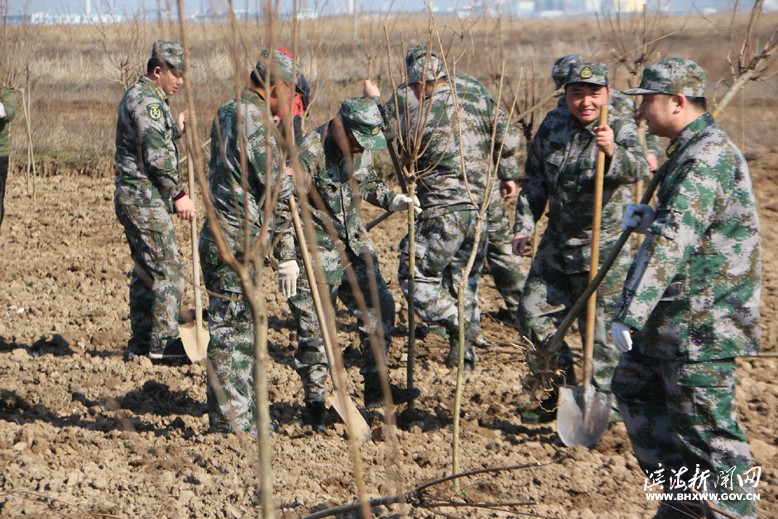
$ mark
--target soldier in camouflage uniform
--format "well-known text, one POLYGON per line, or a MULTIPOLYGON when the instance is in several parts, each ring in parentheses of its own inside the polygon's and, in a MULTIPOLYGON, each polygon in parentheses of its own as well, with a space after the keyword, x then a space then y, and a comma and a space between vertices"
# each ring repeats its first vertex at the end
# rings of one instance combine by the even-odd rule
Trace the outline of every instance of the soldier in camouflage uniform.
MULTIPOLYGON (((210 339, 208 358, 214 367, 208 376, 207 401, 211 429, 220 432, 253 430, 256 423, 256 404, 254 396, 254 374, 255 366, 253 322, 250 308, 237 275, 220 257, 214 236, 214 224, 218 226, 236 258, 246 261, 250 250, 268 253, 273 239, 273 230, 289 223, 289 210, 285 201, 295 192, 292 177, 284 173, 285 162, 272 121, 266 124, 267 108, 275 116, 292 98, 300 69, 294 60, 280 51, 264 49, 258 62, 250 77, 250 85, 236 98, 219 107, 211 129, 211 148, 209 189, 216 211, 216 222, 207 221, 202 229, 199 246, 205 285, 211 295, 209 299, 209 323, 210 339), (264 220, 265 203, 275 204, 279 222, 264 220), (270 229, 263 244, 257 244, 261 230, 266 224, 270 229), (248 167, 243 169, 243 159, 248 167)), ((282 246, 276 250, 279 263, 279 284, 283 287, 294 286, 296 265, 293 239, 287 227, 281 238, 282 246)))
MULTIPOLYGON (((637 125, 639 118, 637 108, 633 99, 623 93, 615 88, 611 88, 609 106, 610 112, 615 116, 622 118, 629 118, 634 119, 637 125)), ((552 69, 552 78, 557 89, 563 87, 566 76, 571 66, 584 61, 580 55, 574 54, 570 54, 559 58, 555 63, 552 69)), ((654 171, 658 167, 659 143, 658 137, 646 132, 645 136, 646 142, 646 148, 648 152, 646 158, 648 162, 650 171, 654 171)), ((557 107, 566 107, 566 101, 564 96, 560 96, 557 107)))
MULTIPOLYGON (((633 184, 649 173, 633 120, 609 116, 607 127, 599 127, 600 107, 609 102, 607 68, 604 64, 581 62, 572 66, 564 83, 568 107, 555 109, 546 116, 531 143, 516 209, 514 252, 519 255, 528 253, 527 241, 548 203, 548 222, 526 281, 519 310, 519 326, 538 349, 529 357, 532 376, 539 376, 558 367, 566 370, 567 383, 573 382, 572 355, 567 345, 563 343, 561 351, 545 351, 544 346, 557 329, 558 325, 588 284, 594 197, 594 182, 597 152, 602 149, 606 156, 601 227, 600 257, 605 257, 619 236, 623 207, 632 200, 633 184)), ((606 316, 614 307, 629 264, 629 251, 624 249, 598 291, 593 360, 594 386, 608 393, 613 372, 619 355, 607 341, 610 321, 606 316)), ((554 419, 557 394, 555 389, 535 413, 524 413, 526 421, 548 421, 554 419)), ((581 337, 586 335, 586 319, 582 316, 578 321, 581 337)))
MULTIPOLYGON (((689 60, 670 58, 646 67, 639 88, 627 92, 644 96, 639 109, 653 134, 670 138, 666 162, 656 174, 662 175, 655 212, 650 206, 635 204, 625 214, 624 225, 647 235, 630 269, 614 318, 613 340, 623 354, 613 379, 613 390, 618 399, 635 454, 643 471, 655 481, 662 475, 665 482, 687 469, 681 479, 688 482, 696 471, 709 474, 708 492, 753 493, 753 486, 737 480, 753 467, 748 444, 735 415, 736 357, 759 352, 761 271, 760 231, 747 161, 705 108, 705 71, 689 60), (710 485, 728 474, 735 487, 710 485)), ((699 503, 668 500, 661 504, 656 517, 724 517, 699 503)), ((731 517, 756 518, 755 502, 744 499, 712 503, 731 517)), ((678 487, 666 486, 664 492, 678 492, 678 487)))
POLYGON ((194 203, 183 189, 183 183, 179 176, 178 151, 175 142, 184 132, 186 111, 175 122, 168 106, 168 96, 174 95, 183 83, 183 47, 177 42, 157 41, 153 46, 146 74, 125 93, 119 105, 116 132, 116 157, 117 173, 114 200, 117 217, 124 227, 126 236, 135 265, 130 286, 130 314, 132 337, 129 342, 129 355, 146 355, 155 360, 185 358, 178 330, 181 297, 184 289, 184 277, 170 213, 175 212, 180 218, 190 221, 195 217, 194 203))
MULTIPOLYGON (((408 81, 387 104, 387 111, 396 121, 405 149, 401 151, 411 170, 418 171, 417 192, 423 211, 417 220, 415 232, 415 312, 427 323, 444 327, 451 343, 446 363, 452 367, 457 364, 459 355, 457 288, 473 247, 478 251, 474 266, 468 274, 465 299, 465 368, 472 370, 475 364, 474 341, 481 329, 477 290, 486 250, 487 219, 479 220, 478 213, 486 197, 490 197, 497 176, 494 156, 501 154, 499 173, 504 181, 518 179, 519 173, 514 156, 519 151, 520 134, 509 122, 487 89, 475 78, 462 74, 448 78, 441 61, 424 46, 417 46, 408 52, 406 58, 408 81), (477 224, 483 226, 480 242, 475 240, 477 224), (408 90, 412 91, 414 98, 406 102, 408 90), (413 150, 418 150, 421 156, 413 157, 413 150), (491 137, 496 122, 495 141, 491 137)), ((401 244, 399 280, 407 297, 408 265, 408 243, 406 237, 401 244)))
MULTIPOLYGON (((363 360, 361 371, 364 378, 364 403, 367 408, 379 406, 383 399, 373 347, 379 347, 386 355, 394 327, 395 302, 380 272, 378 257, 360 214, 362 199, 393 212, 404 209, 411 203, 418 207, 418 202, 407 195, 393 193, 378 177, 373 168, 371 152, 387 146, 380 128, 382 120, 376 101, 380 92, 373 82, 365 81, 364 96, 348 99, 342 103, 337 117, 308 134, 299 147, 300 162, 309 176, 311 191, 311 224, 317 241, 308 245, 317 254, 333 304, 337 297, 358 318, 363 360), (365 304, 367 316, 360 310, 360 302, 365 304)), ((295 354, 296 368, 303 382, 304 398, 311 424, 317 431, 324 428, 324 394, 328 363, 322 338, 321 326, 316 315, 307 277, 301 276, 295 293, 288 300, 297 328, 298 348, 295 354)), ((392 386, 392 397, 396 403, 407 402, 419 393, 392 386)), ((298 264, 304 269, 302 259, 298 257, 298 264)))

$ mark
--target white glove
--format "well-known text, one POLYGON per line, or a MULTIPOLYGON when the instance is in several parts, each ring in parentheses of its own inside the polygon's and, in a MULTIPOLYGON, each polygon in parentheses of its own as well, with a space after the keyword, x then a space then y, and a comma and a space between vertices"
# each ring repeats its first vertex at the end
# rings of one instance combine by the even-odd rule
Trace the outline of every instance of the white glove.
POLYGON ((655 219, 655 214, 654 210, 650 205, 642 204, 628 204, 622 220, 622 230, 633 229, 638 233, 645 234, 655 219))
POLYGON ((6 114, 4 106, 2 102, 0 102, 0 119, 4 119, 6 118, 6 114))
POLYGON ((393 212, 406 209, 410 205, 412 204, 417 215, 421 213, 422 211, 419 200, 415 194, 413 197, 411 197, 405 194, 397 194, 390 204, 389 210, 393 212))
POLYGON ((279 290, 286 299, 297 294, 297 280, 300 272, 300 268, 295 260, 287 260, 280 263, 278 267, 278 276, 279 290))
POLYGON ((612 325, 612 338, 617 350, 621 353, 629 352, 632 348, 631 328, 626 324, 619 322, 614 322, 612 325))

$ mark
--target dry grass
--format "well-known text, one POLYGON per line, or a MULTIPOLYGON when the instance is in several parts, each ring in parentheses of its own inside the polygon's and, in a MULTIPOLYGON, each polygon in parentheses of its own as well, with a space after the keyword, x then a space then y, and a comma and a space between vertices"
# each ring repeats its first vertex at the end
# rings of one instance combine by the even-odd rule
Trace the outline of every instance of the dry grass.
MULTIPOLYGON (((49 168, 62 162, 111 176, 116 106, 126 83, 140 76, 153 40, 177 37, 177 25, 132 21, 119 26, 25 27, 3 27, 1 50, 4 79, 24 88, 27 66, 31 78, 33 136, 37 157, 49 168)), ((207 139, 210 121, 217 107, 235 94, 236 69, 240 81, 255 61, 260 48, 270 43, 294 49, 314 89, 314 101, 306 128, 312 128, 330 118, 343 98, 360 94, 360 79, 370 76, 378 81, 386 98, 391 90, 391 79, 402 81, 403 49, 429 40, 430 20, 425 16, 396 15, 361 17, 355 39, 351 17, 299 22, 277 21, 272 39, 267 37, 264 23, 240 23, 234 31, 230 25, 190 24, 189 29, 194 67, 193 74, 201 141, 207 139), (391 75, 385 45, 385 31, 390 42, 391 75)), ((456 70, 480 77, 496 91, 503 60, 508 86, 529 88, 533 67, 537 72, 537 89, 540 95, 551 91, 550 68, 557 56, 574 52, 615 65, 615 56, 594 20, 439 19, 435 20, 448 56, 457 56, 456 70)), ((672 34, 655 46, 660 56, 681 56, 695 60, 706 69, 712 86, 728 78, 729 16, 706 19, 699 17, 661 19, 662 30, 672 34)), ((778 80, 775 76, 767 81, 748 85, 742 103, 742 117, 749 122, 741 127, 741 102, 736 102, 719 119, 751 156, 778 149, 778 138, 774 134, 778 80)), ((13 125, 13 154, 20 163, 26 155, 25 122, 21 115, 13 125)), ((611 69, 616 87, 626 87, 628 71, 611 69)), ((778 25, 778 14, 763 19, 764 38, 770 28, 778 25)), ((747 17, 737 18, 735 34, 744 33, 747 17)), ((183 94, 172 100, 175 110, 183 107, 183 94)), ((726 85, 720 85, 716 95, 720 97, 726 85)))

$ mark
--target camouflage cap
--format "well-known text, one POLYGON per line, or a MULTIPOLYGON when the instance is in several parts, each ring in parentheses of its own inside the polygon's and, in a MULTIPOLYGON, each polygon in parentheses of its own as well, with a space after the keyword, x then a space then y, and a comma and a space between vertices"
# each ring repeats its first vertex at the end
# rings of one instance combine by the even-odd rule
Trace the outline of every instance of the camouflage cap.
POLYGON ((356 97, 345 100, 342 104, 339 113, 345 128, 351 131, 358 143, 366 150, 371 150, 380 149, 386 146, 387 142, 381 130, 381 126, 383 122, 380 112, 376 103, 373 99, 364 97, 356 97))
POLYGON ((409 50, 406 54, 406 61, 408 80, 408 84, 412 84, 424 81, 432 81, 446 76, 443 65, 439 58, 433 53, 429 53, 426 45, 419 45, 409 50))
POLYGON ((574 64, 582 62, 583 58, 577 54, 568 54, 556 60, 552 69, 551 76, 557 88, 562 87, 565 83, 570 67, 574 64))
POLYGON ((667 58, 652 64, 644 69, 640 85, 636 88, 623 91, 629 95, 639 95, 660 93, 667 94, 683 94, 688 97, 705 97, 706 77, 704 70, 698 65, 690 60, 678 58, 667 58))
POLYGON ((255 68, 260 77, 263 81, 266 76, 266 66, 270 66, 270 83, 274 84, 280 81, 285 81, 294 85, 296 90, 300 92, 299 80, 301 75, 301 71, 297 62, 289 55, 277 49, 271 51, 266 48, 261 51, 259 60, 256 64, 255 68))
POLYGON ((153 44, 152 49, 151 59, 155 59, 165 63, 177 71, 183 72, 184 68, 184 50, 181 43, 170 41, 159 40, 153 44))
POLYGON ((566 85, 574 83, 584 83, 603 86, 608 86, 607 67, 605 64, 593 62, 582 62, 572 63, 569 69, 564 84, 566 85))

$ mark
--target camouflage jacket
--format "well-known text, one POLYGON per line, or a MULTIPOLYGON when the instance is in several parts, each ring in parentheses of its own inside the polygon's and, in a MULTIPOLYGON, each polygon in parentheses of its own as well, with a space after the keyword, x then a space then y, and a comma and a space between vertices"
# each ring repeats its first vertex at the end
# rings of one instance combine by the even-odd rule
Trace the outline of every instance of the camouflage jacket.
MULTIPOLYGON (((521 135, 499 107, 489 92, 477 79, 460 73, 456 78, 436 87, 430 96, 418 102, 405 85, 401 86, 387 104, 387 112, 393 119, 394 131, 401 146, 401 155, 409 168, 422 173, 417 183, 416 193, 427 216, 445 213, 463 206, 476 210, 483 202, 486 187, 491 174, 494 183, 497 178, 518 180, 520 173, 514 157, 520 151, 521 135), (413 167, 409 158, 415 148, 421 153, 413 167), (467 187, 463 179, 463 166, 467 172, 467 187), (495 138, 492 147, 492 133, 496 123, 495 138), (495 171, 499 156, 499 173, 495 171), (468 185, 473 197, 468 196, 468 185)), ((499 189, 498 185, 492 185, 492 189, 499 189)))
POLYGON ((346 166, 344 157, 333 138, 328 133, 328 123, 309 133, 299 147, 299 160, 310 176, 311 189, 309 195, 312 222, 321 265, 329 284, 340 284, 343 277, 342 248, 348 248, 358 257, 366 249, 375 255, 375 249, 360 213, 361 201, 365 200, 387 210, 396 195, 377 176, 373 168, 371 152, 367 151, 353 155, 353 176, 346 166))
POLYGON ((183 189, 179 174, 178 150, 174 141, 180 137, 169 108, 166 93, 148 77, 144 76, 126 91, 119 104, 116 131, 116 146, 115 159, 117 170, 115 199, 120 203, 132 205, 145 206, 164 204, 172 212, 172 197, 183 189))
POLYGON ((10 154, 10 139, 9 124, 14 119, 17 109, 17 95, 15 90, 9 86, 0 87, 0 103, 4 104, 5 117, 0 119, 0 157, 8 157, 10 154))
POLYGON ((657 197, 656 218, 630 269, 614 319, 635 328, 654 340, 640 341, 646 355, 703 361, 756 353, 759 346, 761 270, 760 231, 748 166, 742 154, 707 112, 687 126, 667 148, 668 161, 656 173, 664 176, 657 197))
MULTIPOLYGON (((589 270, 594 197, 594 184, 598 149, 593 129, 599 124, 597 120, 585 127, 565 108, 557 108, 546 116, 530 145, 516 209, 514 232, 531 235, 548 202, 548 225, 538 252, 552 267, 567 273, 581 273, 589 270)), ((633 200, 633 184, 648 175, 648 166, 642 151, 634 121, 609 116, 609 123, 615 134, 615 149, 613 157, 606 163, 603 191, 603 204, 601 224, 601 257, 617 239, 620 233, 624 206, 633 200)))
MULTIPOLYGON (((247 239, 250 247, 254 244, 265 221, 265 201, 279 200, 270 211, 270 231, 265 246, 269 246, 275 231, 282 229, 282 247, 276 251, 280 261, 294 259, 294 244, 289 225, 290 215, 287 203, 281 203, 294 194, 295 188, 292 178, 284 173, 285 161, 280 149, 275 128, 271 125, 269 134, 265 124, 266 104, 260 96, 249 90, 244 90, 239 99, 234 99, 219 107, 211 129, 211 148, 209 189, 216 211, 218 223, 237 254, 245 253, 247 239), (247 169, 244 188, 243 170, 241 164, 241 139, 245 146, 247 169), (268 150, 270 154, 270 171, 267 171, 268 150)), ((207 222, 202 231, 206 238, 210 238, 212 222, 207 222)))

